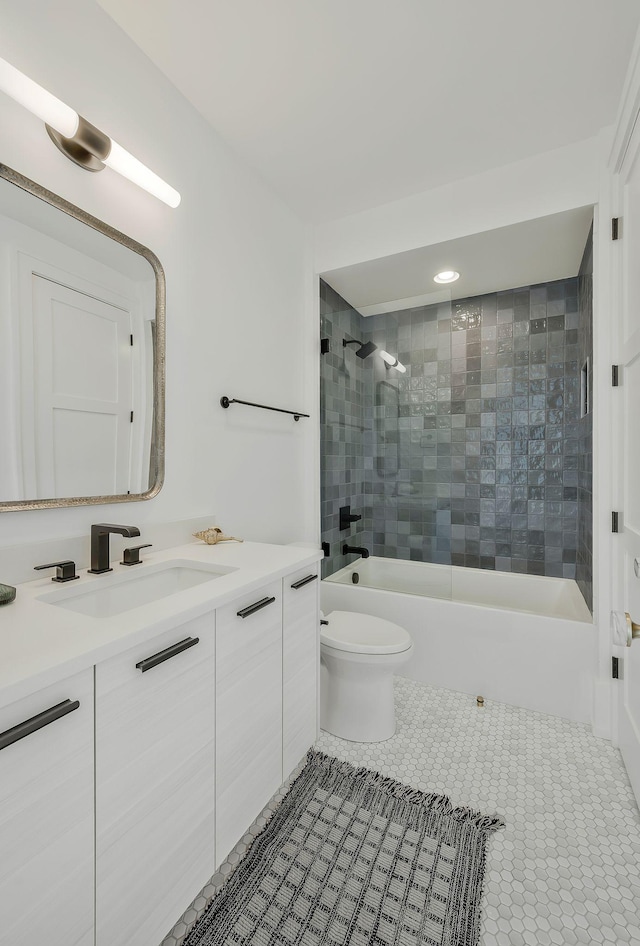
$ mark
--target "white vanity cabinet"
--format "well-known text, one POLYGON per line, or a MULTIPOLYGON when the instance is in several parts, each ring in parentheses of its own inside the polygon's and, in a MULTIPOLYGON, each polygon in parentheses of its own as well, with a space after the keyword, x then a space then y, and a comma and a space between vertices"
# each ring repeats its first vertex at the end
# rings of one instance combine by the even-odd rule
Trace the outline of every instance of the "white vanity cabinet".
POLYGON ((318 565, 285 576, 283 580, 283 780, 287 778, 306 752, 316 740, 318 733, 319 618, 319 586, 318 565))
MULTIPOLYGON (((169 560, 221 565, 219 580, 179 589, 145 612, 142 605, 120 615, 94 615, 57 606, 47 616, 51 592, 44 596, 42 581, 22 591, 22 610, 4 611, 2 631, 10 645, 13 664, 0 665, 0 784, 0 946, 158 946, 315 741, 317 735, 319 646, 317 553, 248 543, 228 550, 186 546, 169 560), (55 680, 59 667, 60 681, 33 693, 34 679, 55 680), (33 677, 23 671, 34 660, 33 677), (21 698, 8 704, 8 691, 21 698), (52 651, 49 667, 41 656, 52 651)), ((110 588, 108 577, 79 589, 84 594, 110 588)), ((65 602, 74 589, 56 589, 55 603, 65 602)), ((142 564, 137 575, 149 575, 142 564)))
POLYGON ((93 803, 93 672, 90 668, 0 709, 0 945, 5 946, 94 946, 93 904, 94 872, 93 803))
POLYGON ((96 708, 96 945, 104 946, 157 946, 214 871, 214 615, 213 611, 96 665, 96 708))
POLYGON ((282 783, 282 586, 279 580, 243 596, 216 611, 216 867, 224 859, 282 783))

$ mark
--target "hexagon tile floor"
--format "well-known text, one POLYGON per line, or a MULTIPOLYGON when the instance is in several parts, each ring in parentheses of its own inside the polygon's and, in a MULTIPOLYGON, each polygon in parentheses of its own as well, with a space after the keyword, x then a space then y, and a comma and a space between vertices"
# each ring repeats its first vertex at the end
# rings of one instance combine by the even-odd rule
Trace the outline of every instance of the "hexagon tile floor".
MULTIPOLYGON (((640 818, 619 752, 610 743, 594 737, 586 726, 494 702, 478 708, 473 697, 396 678, 397 733, 391 740, 376 744, 353 744, 322 732, 316 748, 358 765, 364 765, 420 789, 449 794, 454 805, 465 805, 502 816, 507 825, 489 839, 480 946, 572 946, 576 944, 640 944, 640 818)), ((188 929, 240 859, 283 795, 279 792, 161 946, 179 946, 188 929)))

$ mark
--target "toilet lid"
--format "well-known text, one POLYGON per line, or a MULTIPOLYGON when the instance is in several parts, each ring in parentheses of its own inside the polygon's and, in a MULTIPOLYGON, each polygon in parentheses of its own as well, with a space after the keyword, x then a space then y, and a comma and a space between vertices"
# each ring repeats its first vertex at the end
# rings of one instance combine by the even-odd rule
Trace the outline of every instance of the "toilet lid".
POLYGON ((333 649, 356 653, 371 654, 395 654, 409 649, 412 645, 412 640, 408 632, 398 625, 380 618, 358 612, 334 611, 327 615, 328 625, 321 625, 320 643, 333 649))

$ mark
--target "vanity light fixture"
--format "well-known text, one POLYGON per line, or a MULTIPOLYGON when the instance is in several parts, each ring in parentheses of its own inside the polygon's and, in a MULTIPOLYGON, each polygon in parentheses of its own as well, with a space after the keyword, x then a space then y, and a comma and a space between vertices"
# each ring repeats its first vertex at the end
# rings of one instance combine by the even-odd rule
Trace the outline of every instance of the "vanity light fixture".
POLYGON ((394 368, 402 373, 406 373, 406 368, 397 358, 385 351, 381 349, 380 355, 384 362, 387 368, 394 368))
POLYGON ((454 282, 460 278, 460 274, 453 270, 446 270, 448 271, 443 271, 437 274, 433 277, 435 282, 439 284, 446 284, 454 282))
POLYGON ((175 209, 179 205, 181 198, 179 193, 113 140, 60 100, 4 60, 0 58, 0 89, 43 121, 51 138, 58 148, 72 161, 86 170, 99 171, 108 166, 175 209))

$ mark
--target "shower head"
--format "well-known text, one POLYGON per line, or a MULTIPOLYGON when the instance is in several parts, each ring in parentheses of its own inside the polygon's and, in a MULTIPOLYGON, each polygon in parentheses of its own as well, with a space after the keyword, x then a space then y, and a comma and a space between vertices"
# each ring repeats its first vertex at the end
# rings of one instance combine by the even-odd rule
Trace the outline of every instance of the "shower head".
POLYGON ((343 339, 343 348, 350 344, 355 344, 360 346, 355 353, 359 358, 364 359, 373 353, 377 349, 377 345, 372 342, 368 342, 364 343, 358 340, 351 340, 343 339))
POLYGON ((364 359, 377 350, 377 345, 370 341, 369 341, 356 351, 356 355, 362 359, 364 359))

